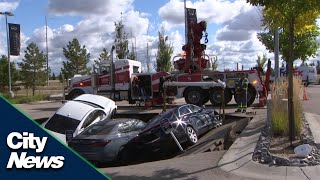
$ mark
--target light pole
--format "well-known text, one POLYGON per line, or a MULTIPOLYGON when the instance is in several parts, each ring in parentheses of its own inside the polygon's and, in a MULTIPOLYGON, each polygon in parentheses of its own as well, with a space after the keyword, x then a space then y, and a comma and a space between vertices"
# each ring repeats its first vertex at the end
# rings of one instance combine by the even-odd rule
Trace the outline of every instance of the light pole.
POLYGON ((45 16, 46 30, 46 63, 47 77, 47 86, 49 86, 49 72, 48 69, 49 71, 48 60, 48 46, 47 31, 47 26, 48 28, 47 23, 47 16, 45 16))
POLYGON ((9 76, 8 74, 9 78, 9 93, 10 97, 14 97, 14 93, 12 92, 11 85, 11 70, 10 55, 10 42, 8 28, 7 16, 14 16, 14 14, 10 12, 6 12, 8 11, 4 12, 0 12, 0 15, 4 15, 6 20, 6 26, 7 40, 8 56, 8 72, 9 76))

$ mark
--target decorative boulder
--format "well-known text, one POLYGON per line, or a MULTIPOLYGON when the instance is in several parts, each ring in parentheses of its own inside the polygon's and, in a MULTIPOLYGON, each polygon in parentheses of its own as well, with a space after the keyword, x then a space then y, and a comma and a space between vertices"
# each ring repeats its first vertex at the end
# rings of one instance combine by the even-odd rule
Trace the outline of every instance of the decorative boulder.
POLYGON ((295 154, 299 157, 308 157, 309 155, 312 151, 312 146, 311 146, 308 144, 302 144, 304 145, 297 146, 294 150, 295 154))

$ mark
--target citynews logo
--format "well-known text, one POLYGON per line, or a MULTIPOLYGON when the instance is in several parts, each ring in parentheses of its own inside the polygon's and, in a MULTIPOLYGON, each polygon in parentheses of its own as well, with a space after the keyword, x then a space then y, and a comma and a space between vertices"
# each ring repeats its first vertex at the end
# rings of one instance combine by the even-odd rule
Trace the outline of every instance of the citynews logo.
MULTIPOLYGON (((20 157, 18 153, 19 152, 11 152, 11 154, 7 164, 7 169, 10 169, 14 167, 18 169, 24 169, 22 168, 28 169, 32 168, 43 169, 41 168, 46 169, 50 168, 57 169, 63 167, 65 158, 62 156, 50 156, 52 157, 46 156, 29 156, 28 157, 27 152, 21 152, 20 157)), ((42 153, 45 147, 47 141, 47 137, 34 137, 34 133, 25 132, 21 133, 15 132, 11 132, 7 137, 7 143, 8 147, 12 149, 12 150, 25 149, 23 150, 32 149, 38 154, 42 153)))

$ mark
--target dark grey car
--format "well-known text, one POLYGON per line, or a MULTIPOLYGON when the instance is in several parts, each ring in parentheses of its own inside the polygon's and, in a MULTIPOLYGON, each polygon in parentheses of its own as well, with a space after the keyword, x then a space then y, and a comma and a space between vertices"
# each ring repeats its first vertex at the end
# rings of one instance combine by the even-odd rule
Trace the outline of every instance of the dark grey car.
POLYGON ((136 119, 125 119, 121 118, 123 119, 105 120, 97 123, 91 126, 68 142, 68 145, 88 160, 95 163, 115 162, 121 162, 126 160, 122 153, 124 145, 133 138, 137 136, 141 130, 147 125, 143 121, 136 119))
POLYGON ((150 120, 145 127, 139 134, 139 135, 130 141, 126 146, 127 151, 136 153, 149 151, 156 152, 171 152, 172 148, 178 147, 177 146, 171 135, 164 132, 164 130, 160 124, 161 121, 166 120, 170 123, 173 128, 173 133, 181 144, 193 145, 193 144, 197 143, 199 137, 214 128, 216 128, 222 125, 222 119, 218 112, 214 110, 205 109, 192 104, 188 104, 184 105, 181 105, 169 110, 166 112, 150 120))

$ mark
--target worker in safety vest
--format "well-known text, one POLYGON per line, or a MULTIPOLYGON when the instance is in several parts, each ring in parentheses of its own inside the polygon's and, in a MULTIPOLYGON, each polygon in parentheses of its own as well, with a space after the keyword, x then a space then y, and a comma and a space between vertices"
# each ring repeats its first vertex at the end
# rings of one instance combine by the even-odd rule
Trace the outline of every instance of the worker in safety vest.
POLYGON ((236 94, 238 106, 238 109, 234 112, 240 112, 245 113, 247 108, 247 96, 248 84, 249 82, 247 78, 246 77, 245 73, 241 73, 240 76, 240 78, 236 85, 236 94))

